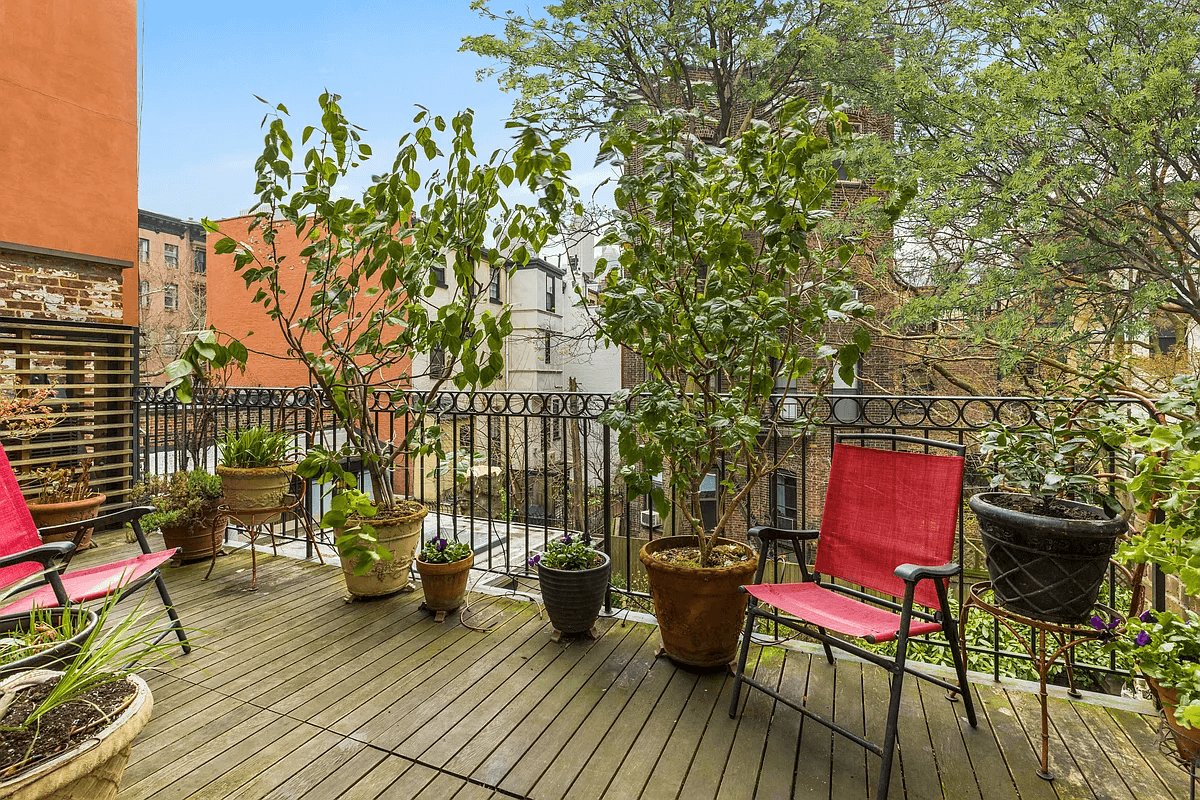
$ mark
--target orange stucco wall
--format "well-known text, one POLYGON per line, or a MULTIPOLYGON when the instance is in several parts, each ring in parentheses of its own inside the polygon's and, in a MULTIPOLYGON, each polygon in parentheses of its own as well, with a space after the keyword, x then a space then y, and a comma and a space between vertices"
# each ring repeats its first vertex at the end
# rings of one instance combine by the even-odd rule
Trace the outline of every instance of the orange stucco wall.
POLYGON ((5 0, 0 3, 0 162, 4 165, 3 190, 0 194, 0 241, 131 263, 137 258, 137 59, 136 0, 5 0))
MULTIPOLYGON (((234 271, 234 260, 231 254, 220 255, 215 252, 214 245, 223 235, 209 234, 207 264, 208 324, 218 330, 241 339, 252 352, 249 359, 245 378, 237 382, 253 386, 276 387, 308 386, 310 382, 307 369, 297 360, 289 358, 273 358, 262 354, 281 357, 286 356, 287 348, 277 321, 270 319, 262 305, 253 304, 254 290, 247 289, 244 279, 234 271)), ((282 230, 276 239, 277 252, 284 259, 279 278, 284 289, 294 297, 298 294, 306 275, 299 252, 304 246, 303 241, 282 230)), ((254 248, 260 240, 259 231, 249 232, 250 216, 244 216, 217 221, 221 233, 254 248)), ((407 372, 407 362, 402 368, 407 372)))

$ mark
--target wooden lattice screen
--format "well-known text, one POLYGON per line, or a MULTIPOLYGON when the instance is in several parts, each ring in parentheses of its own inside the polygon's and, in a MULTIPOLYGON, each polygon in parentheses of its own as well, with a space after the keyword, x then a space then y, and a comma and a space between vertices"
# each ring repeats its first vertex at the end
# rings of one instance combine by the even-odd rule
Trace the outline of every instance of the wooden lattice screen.
POLYGON ((4 440, 4 445, 17 474, 56 464, 61 468, 85 459, 92 460, 91 487, 107 496, 106 507, 112 508, 126 503, 136 464, 136 409, 134 393, 137 382, 137 328, 120 325, 0 317, 0 391, 10 394, 26 391, 22 387, 51 386, 54 392, 43 403, 56 421, 53 426, 31 438, 4 440))

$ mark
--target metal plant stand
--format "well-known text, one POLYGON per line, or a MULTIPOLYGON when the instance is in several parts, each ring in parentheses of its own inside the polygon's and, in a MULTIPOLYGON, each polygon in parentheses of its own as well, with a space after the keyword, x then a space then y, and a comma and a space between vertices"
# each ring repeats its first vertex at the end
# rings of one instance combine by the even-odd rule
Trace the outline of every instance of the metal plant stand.
MULTIPOLYGON (((223 508, 223 513, 227 514, 230 520, 235 521, 246 531, 249 540, 252 557, 252 581, 248 591, 257 591, 257 564, 255 542, 259 536, 265 534, 270 536, 273 554, 278 555, 277 543, 273 526, 282 520, 283 513, 290 513, 299 525, 304 527, 307 539, 318 556, 321 564, 325 563, 309 519, 299 508, 304 496, 288 494, 283 497, 284 503, 276 507, 247 509, 223 508)), ((217 554, 214 553, 204 580, 209 578, 216 562, 217 554)))
POLYGON ((1160 708, 1158 716, 1159 751, 1189 778, 1189 800, 1196 800, 1197 794, 1197 778, 1200 771, 1200 755, 1190 760, 1181 755, 1176 743, 1176 734, 1169 725, 1164 711, 1160 708))
POLYGON ((1098 603, 1093 606, 1095 614, 1105 621, 1105 630, 1098 630, 1089 624, 1067 624, 1044 621, 1013 612, 985 599, 993 594, 993 584, 989 581, 973 584, 961 611, 960 640, 965 654, 967 622, 971 608, 977 608, 993 616, 1011 632, 1029 655, 1039 675, 1039 698, 1041 713, 1041 745, 1039 777, 1048 780, 1054 779, 1048 765, 1049 733, 1047 678, 1051 668, 1059 658, 1063 658, 1069 685, 1068 694, 1073 697, 1081 696, 1075 685, 1072 651, 1079 644, 1091 641, 1106 641, 1123 634, 1125 618, 1113 609, 1098 603))

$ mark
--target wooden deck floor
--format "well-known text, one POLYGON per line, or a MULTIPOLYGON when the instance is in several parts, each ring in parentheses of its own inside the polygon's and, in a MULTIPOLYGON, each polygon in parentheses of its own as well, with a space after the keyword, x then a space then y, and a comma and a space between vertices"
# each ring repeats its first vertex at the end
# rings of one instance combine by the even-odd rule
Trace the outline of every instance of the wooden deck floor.
MULTIPOLYGON (((866 798, 872 790, 879 759, 755 692, 736 721, 726 715, 731 681, 723 674, 696 675, 652 656, 658 639, 652 626, 605 619, 600 640, 552 643, 547 623, 531 603, 484 595, 473 598, 468 621, 485 632, 450 621, 440 625, 419 609, 420 592, 371 603, 343 604, 339 569, 281 558, 259 558, 260 591, 249 594, 249 553, 239 552, 219 560, 211 581, 201 582, 206 564, 167 569, 167 582, 200 650, 146 676, 154 692, 154 716, 135 744, 120 796, 123 800, 182 798, 257 798, 476 800, 507 797, 599 799, 866 798)), ((891 797, 995 800, 1105 797, 1144 800, 1187 797, 1186 778, 1158 752, 1154 719, 1090 704, 1053 700, 1052 765, 1059 777, 1049 784, 1035 775, 1036 696, 986 683, 974 687, 984 716, 973 730, 941 692, 919 681, 907 681, 891 797)), ((755 649, 751 657, 758 675, 850 727, 880 738, 888 684, 882 671, 844 660, 831 667, 823 659, 777 648, 755 649)), ((127 545, 105 542, 78 562, 114 559, 127 545)))

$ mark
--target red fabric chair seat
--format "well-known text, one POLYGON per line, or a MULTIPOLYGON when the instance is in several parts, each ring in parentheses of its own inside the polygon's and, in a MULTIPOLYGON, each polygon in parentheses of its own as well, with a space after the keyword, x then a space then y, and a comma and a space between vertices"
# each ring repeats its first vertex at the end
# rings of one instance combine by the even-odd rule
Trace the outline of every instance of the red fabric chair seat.
MULTIPOLYGON (((872 643, 892 641, 897 637, 900 624, 900 615, 880 607, 870 605, 856 599, 825 588, 816 583, 797 583, 793 584, 760 584, 743 587, 762 602, 815 625, 848 636, 864 639, 872 643)), ((910 625, 910 635, 923 635, 941 630, 941 624, 913 619, 910 625)))
MULTIPOLYGON (((61 576, 61 581, 72 603, 80 603, 103 598, 143 578, 172 557, 176 552, 172 549, 94 567, 69 571, 61 576)), ((45 585, 0 609, 0 614, 27 613, 35 607, 53 608, 59 605, 51 585, 45 585)))

